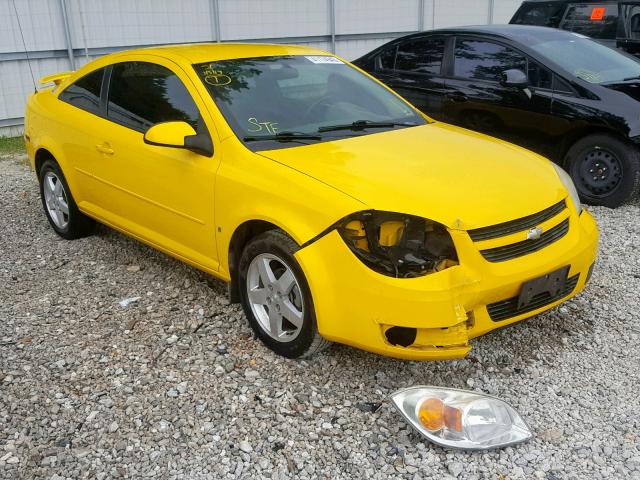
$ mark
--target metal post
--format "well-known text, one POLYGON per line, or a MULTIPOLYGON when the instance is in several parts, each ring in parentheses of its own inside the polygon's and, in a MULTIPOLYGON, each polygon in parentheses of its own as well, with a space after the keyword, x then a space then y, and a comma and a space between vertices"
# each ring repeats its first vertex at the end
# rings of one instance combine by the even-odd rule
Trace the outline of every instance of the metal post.
POLYGON ((436 1, 438 0, 432 0, 432 29, 435 29, 436 7, 436 1))
POLYGON ((418 30, 423 32, 424 28, 424 24, 425 4, 425 0, 418 0, 418 30))
POLYGON ((211 20, 212 27, 214 40, 219 43, 221 41, 220 18, 219 4, 218 0, 210 0, 210 4, 211 20))
POLYGON ((329 21, 330 25, 331 47, 331 52, 335 54, 336 52, 336 28, 335 5, 335 0, 329 0, 329 21))
POLYGON ((494 14, 495 0, 488 0, 489 5, 488 6, 488 24, 493 24, 494 18, 494 14))
POLYGON ((75 61, 73 51, 69 18, 66 5, 66 0, 60 0, 60 6, 63 20, 63 24, 64 28, 67 47, 68 56, 70 64, 72 70, 75 70, 75 61))

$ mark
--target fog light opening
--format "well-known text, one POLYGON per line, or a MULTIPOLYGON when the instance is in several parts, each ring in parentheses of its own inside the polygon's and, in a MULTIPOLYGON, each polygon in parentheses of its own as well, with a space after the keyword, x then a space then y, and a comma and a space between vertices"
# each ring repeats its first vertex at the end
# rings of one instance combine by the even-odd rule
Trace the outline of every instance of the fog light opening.
POLYGON ((399 327, 395 326, 397 327, 392 327, 385 331, 385 335, 388 342, 392 345, 396 346, 407 347, 415 343, 417 332, 416 328, 403 327, 399 327))

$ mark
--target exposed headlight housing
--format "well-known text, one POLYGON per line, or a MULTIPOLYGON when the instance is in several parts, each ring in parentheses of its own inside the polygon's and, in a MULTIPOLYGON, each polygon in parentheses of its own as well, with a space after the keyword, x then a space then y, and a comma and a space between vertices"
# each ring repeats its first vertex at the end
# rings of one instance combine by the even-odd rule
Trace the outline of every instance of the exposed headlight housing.
POLYGON ((433 443, 446 447, 469 450, 485 450, 504 447, 529 440, 534 435, 521 417, 510 405, 496 397, 462 390, 438 387, 417 386, 401 390, 392 394, 391 399, 398 410, 416 430, 433 443))
POLYGON ((398 278, 413 278, 433 273, 458 264, 458 260, 454 244, 449 233, 444 225, 419 217, 397 213, 378 211, 363 211, 349 216, 338 223, 337 229, 347 245, 361 261, 374 270, 385 275, 398 278))
POLYGON ((568 192, 572 200, 578 214, 580 214, 582 210, 581 202, 573 181, 569 174, 561 167, 553 163, 553 165, 563 185, 568 192))

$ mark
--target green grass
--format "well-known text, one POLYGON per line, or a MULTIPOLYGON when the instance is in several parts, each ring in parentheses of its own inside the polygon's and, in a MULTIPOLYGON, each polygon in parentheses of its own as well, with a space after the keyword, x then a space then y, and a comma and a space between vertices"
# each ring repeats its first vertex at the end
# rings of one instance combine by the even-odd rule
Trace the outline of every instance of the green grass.
POLYGON ((0 155, 13 154, 20 154, 25 153, 25 147, 24 140, 22 136, 16 137, 0 137, 0 155))

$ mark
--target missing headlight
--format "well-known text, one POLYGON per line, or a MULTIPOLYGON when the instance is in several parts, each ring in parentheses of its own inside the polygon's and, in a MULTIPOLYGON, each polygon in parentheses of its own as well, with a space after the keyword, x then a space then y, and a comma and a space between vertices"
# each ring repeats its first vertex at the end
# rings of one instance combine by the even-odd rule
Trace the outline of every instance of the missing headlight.
POLYGON ((445 226, 424 218, 391 212, 365 211, 351 215, 337 224, 337 229, 348 246, 361 261, 374 270, 385 275, 400 278, 410 278, 422 276, 442 270, 458 264, 457 254, 451 237, 445 226))

